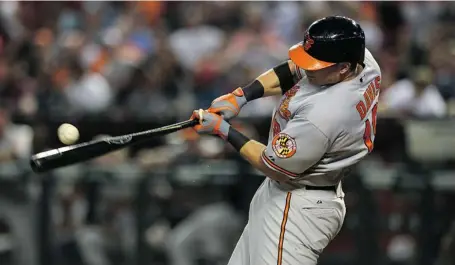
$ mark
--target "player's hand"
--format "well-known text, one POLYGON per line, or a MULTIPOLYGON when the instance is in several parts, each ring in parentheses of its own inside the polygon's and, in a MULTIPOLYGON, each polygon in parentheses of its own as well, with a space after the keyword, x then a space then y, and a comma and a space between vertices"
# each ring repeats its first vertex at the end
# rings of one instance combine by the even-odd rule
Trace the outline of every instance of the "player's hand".
POLYGON ((229 122, 228 124, 220 115, 199 109, 201 110, 195 110, 192 115, 190 119, 199 119, 199 124, 193 127, 196 132, 200 134, 208 134, 217 135, 224 139, 227 139, 228 134, 230 126, 229 122))
POLYGON ((241 109, 247 102, 247 100, 244 95, 242 88, 239 87, 233 92, 219 97, 212 101, 211 105, 207 111, 213 113, 219 114, 226 120, 232 119, 238 115, 241 109))

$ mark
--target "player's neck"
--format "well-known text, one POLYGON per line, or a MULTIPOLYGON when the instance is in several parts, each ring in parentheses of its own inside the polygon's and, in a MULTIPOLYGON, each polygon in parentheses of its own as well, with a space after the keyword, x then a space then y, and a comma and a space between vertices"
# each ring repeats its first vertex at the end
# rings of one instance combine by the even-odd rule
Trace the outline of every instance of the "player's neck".
POLYGON ((363 71, 363 66, 359 64, 357 64, 356 69, 354 71, 350 71, 345 78, 342 78, 342 81, 348 81, 355 78, 356 77, 363 71))
POLYGON ((362 72, 364 68, 362 65, 358 64, 355 70, 351 71, 343 76, 340 76, 340 78, 338 82, 332 83, 328 83, 324 85, 320 85, 321 88, 329 87, 342 82, 348 81, 355 78, 362 72))

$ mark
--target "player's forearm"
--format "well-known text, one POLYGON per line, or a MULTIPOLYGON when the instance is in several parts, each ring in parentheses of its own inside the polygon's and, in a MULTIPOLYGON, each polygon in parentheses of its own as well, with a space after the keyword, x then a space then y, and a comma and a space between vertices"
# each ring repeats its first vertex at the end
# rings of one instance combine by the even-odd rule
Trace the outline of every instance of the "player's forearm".
POLYGON ((246 159, 252 166, 260 171, 268 177, 274 180, 284 182, 288 181, 290 179, 284 175, 272 170, 265 165, 261 157, 263 152, 266 148, 266 146, 254 140, 250 140, 247 144, 244 145, 240 151, 240 153, 244 159, 246 159))
POLYGON ((273 69, 270 69, 264 73, 259 76, 256 80, 260 82, 263 87, 264 92, 262 97, 266 97, 271 96, 278 95, 282 93, 278 77, 273 69))
POLYGON ((282 94, 288 90, 295 85, 295 68, 292 62, 290 61, 279 65, 269 70, 262 74, 258 77, 253 82, 246 86, 242 88, 246 97, 247 101, 256 100, 254 99, 265 97, 282 94))
POLYGON ((290 179, 286 176, 270 169, 270 168, 265 165, 261 157, 263 152, 266 148, 266 146, 259 142, 250 139, 231 127, 229 131, 228 140, 239 152, 243 158, 247 160, 252 166, 263 173, 268 177, 274 180, 285 182, 290 179))

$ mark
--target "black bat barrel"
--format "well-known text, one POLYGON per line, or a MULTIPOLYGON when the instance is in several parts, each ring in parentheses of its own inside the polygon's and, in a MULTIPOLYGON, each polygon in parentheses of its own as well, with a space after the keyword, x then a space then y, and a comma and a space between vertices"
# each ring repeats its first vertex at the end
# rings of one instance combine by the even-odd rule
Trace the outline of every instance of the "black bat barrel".
POLYGON ((87 161, 91 159, 108 153, 122 148, 125 145, 120 145, 110 144, 106 141, 99 140, 101 141, 87 143, 59 148, 46 151, 33 155, 30 160, 30 165, 33 171, 37 173, 45 172, 54 169, 78 163, 87 161))
POLYGON ((54 169, 86 161, 106 154, 119 149, 148 140, 152 137, 168 134, 186 128, 196 125, 198 121, 193 119, 170 125, 165 126, 158 128, 126 135, 105 138, 50 150, 33 155, 30 160, 30 165, 33 171, 37 173, 45 172, 54 169))

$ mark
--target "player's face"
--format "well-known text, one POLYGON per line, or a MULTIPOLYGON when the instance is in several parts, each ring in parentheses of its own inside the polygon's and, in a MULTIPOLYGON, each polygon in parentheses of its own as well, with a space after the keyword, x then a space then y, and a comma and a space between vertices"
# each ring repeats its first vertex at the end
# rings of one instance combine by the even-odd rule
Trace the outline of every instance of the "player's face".
POLYGON ((343 64, 338 64, 325 68, 319 70, 311 71, 306 70, 305 72, 309 82, 314 85, 318 85, 319 86, 333 84, 337 83, 343 80, 343 77, 348 70, 349 69, 349 65, 343 64))

